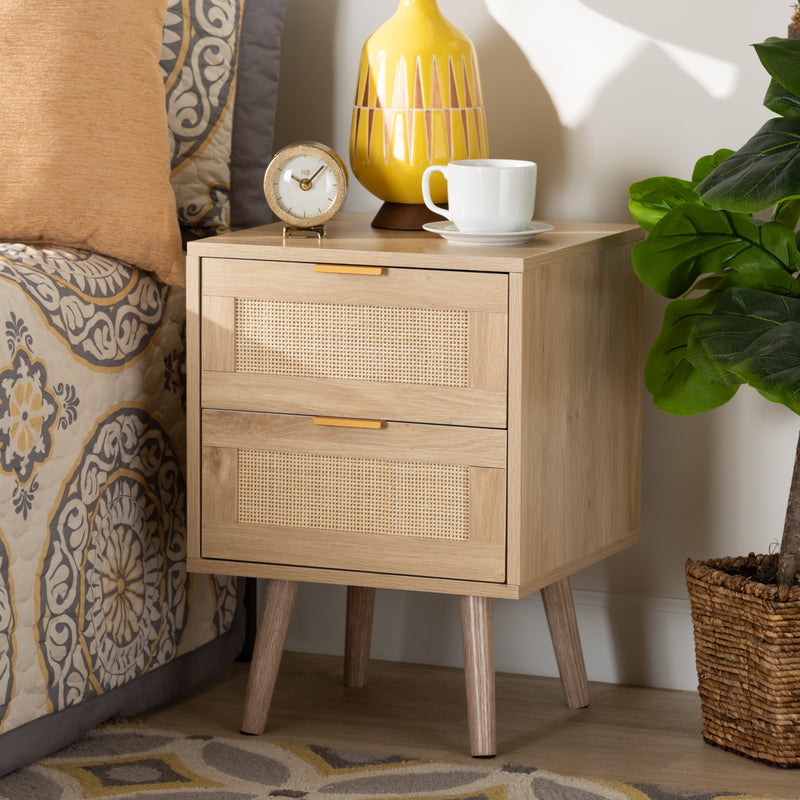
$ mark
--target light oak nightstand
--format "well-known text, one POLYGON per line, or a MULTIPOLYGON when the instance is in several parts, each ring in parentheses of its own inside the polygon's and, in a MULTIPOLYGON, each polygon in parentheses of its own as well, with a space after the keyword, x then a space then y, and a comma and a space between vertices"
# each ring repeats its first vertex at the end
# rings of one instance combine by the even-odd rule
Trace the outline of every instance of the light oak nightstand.
POLYGON ((478 247, 450 244, 432 234, 376 231, 366 215, 342 214, 329 224, 327 238, 282 237, 278 224, 189 243, 187 303, 189 570, 269 578, 251 666, 242 730, 254 734, 264 730, 298 581, 348 585, 345 683, 365 684, 375 587, 460 594, 472 755, 495 753, 494 679, 491 598, 518 598, 541 588, 568 705, 586 706, 590 698, 567 575, 637 541, 639 525, 641 397, 641 290, 630 265, 630 247, 642 235, 634 225, 559 223, 524 247, 478 247))

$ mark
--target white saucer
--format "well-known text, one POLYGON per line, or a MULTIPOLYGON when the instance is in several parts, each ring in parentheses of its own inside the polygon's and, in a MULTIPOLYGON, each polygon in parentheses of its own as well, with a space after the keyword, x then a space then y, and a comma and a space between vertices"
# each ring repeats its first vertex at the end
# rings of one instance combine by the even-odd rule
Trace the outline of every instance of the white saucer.
POLYGON ((476 233, 459 231, 451 221, 445 220, 423 224, 423 229, 440 235, 451 242, 462 244, 483 245, 514 245, 526 243, 537 234, 553 230, 553 225, 533 221, 527 224, 522 230, 499 233, 476 233))

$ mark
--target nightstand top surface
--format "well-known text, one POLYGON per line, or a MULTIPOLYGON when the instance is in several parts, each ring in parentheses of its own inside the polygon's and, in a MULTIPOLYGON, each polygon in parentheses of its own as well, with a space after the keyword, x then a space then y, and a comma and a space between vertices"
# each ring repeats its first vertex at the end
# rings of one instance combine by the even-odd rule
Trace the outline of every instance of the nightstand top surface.
POLYGON ((503 246, 476 246, 450 243, 435 234, 423 231, 390 231, 371 228, 372 215, 368 213, 344 212, 328 223, 325 237, 321 240, 311 236, 294 234, 286 239, 282 237, 283 224, 275 223, 189 242, 188 251, 190 256, 315 262, 345 264, 371 264, 390 267, 418 267, 506 272, 522 272, 542 265, 570 251, 571 255, 635 242, 644 237, 641 229, 632 224, 608 223, 552 222, 554 230, 538 235, 525 245, 503 246))

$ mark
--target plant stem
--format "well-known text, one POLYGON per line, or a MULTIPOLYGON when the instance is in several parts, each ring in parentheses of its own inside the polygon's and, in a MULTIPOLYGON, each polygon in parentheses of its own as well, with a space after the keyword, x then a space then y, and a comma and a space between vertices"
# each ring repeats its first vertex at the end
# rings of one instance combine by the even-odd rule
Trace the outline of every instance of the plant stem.
POLYGON ((778 564, 777 582, 779 586, 788 586, 794 584, 797 574, 800 570, 800 435, 796 450, 794 467, 787 506, 784 528, 778 564))

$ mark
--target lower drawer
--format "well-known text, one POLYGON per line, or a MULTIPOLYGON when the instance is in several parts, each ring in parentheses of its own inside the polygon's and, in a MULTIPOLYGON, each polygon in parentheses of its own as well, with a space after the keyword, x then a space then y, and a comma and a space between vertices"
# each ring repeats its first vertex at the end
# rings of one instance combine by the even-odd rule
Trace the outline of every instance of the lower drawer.
POLYGON ((402 423, 377 423, 375 428, 351 427, 352 422, 291 415, 205 410, 202 419, 202 557, 223 560, 498 582, 505 581, 506 434, 504 430, 402 423))

